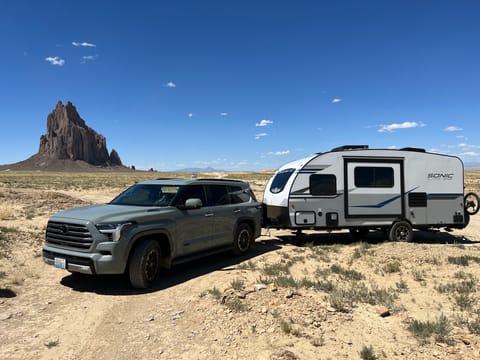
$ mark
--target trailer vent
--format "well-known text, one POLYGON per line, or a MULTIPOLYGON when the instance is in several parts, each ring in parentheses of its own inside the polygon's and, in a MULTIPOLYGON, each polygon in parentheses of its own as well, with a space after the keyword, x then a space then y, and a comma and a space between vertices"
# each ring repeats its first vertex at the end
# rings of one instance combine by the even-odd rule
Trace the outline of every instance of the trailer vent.
POLYGON ((424 192, 412 192, 408 194, 408 197, 409 207, 427 207, 427 194, 424 192))
POLYGON ((405 148, 401 148, 400 150, 405 151, 416 152, 420 152, 425 153, 426 151, 426 150, 422 148, 408 147, 403 147, 405 148))
POLYGON ((335 152, 342 151, 355 150, 365 150, 369 148, 368 145, 345 145, 334 148, 330 151, 335 152))

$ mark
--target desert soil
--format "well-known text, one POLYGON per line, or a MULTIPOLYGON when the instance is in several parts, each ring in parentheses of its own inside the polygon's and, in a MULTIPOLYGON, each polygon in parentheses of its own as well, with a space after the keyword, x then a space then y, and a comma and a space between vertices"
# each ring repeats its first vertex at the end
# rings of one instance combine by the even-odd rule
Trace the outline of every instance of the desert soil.
MULTIPOLYGON (((37 186, 22 186, 8 176, 0 176, 0 204, 3 214, 0 224, 0 359, 343 359, 480 359, 480 307, 478 283, 480 279, 480 215, 473 216, 470 225, 464 230, 416 233, 412 243, 391 243, 383 233, 373 233, 363 242, 354 241, 348 233, 307 232, 297 236, 288 231, 264 230, 248 257, 236 258, 228 254, 218 255, 165 270, 155 287, 147 291, 133 290, 123 276, 74 276, 43 263, 41 253, 45 226, 49 216, 63 208, 108 201, 123 188, 123 184, 117 187, 58 186, 61 179, 37 186), (435 330, 421 332, 429 326, 435 330)), ((265 184, 265 177, 251 181, 259 199, 265 184)))

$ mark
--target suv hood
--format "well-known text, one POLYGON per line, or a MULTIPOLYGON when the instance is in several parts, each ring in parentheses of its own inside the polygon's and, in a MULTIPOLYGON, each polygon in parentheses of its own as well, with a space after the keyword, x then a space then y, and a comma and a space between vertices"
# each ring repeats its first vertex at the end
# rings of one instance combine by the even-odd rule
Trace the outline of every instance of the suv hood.
POLYGON ((152 207, 105 204, 101 204, 63 210, 50 217, 52 221, 58 220, 73 219, 77 220, 90 221, 94 223, 123 221, 131 219, 138 219, 139 217, 162 213, 172 212, 176 208, 168 207, 152 207))

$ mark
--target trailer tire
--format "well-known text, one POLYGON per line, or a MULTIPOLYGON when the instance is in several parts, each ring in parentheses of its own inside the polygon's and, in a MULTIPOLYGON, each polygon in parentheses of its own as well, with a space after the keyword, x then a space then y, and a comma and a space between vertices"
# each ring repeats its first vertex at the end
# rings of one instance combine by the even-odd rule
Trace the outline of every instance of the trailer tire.
POLYGON ((392 241, 407 242, 411 242, 413 239, 413 230, 411 224, 406 221, 399 221, 394 223, 391 227, 389 231, 389 239, 392 241))
POLYGON ((157 279, 160 271, 161 253, 161 248, 156 240, 146 239, 137 244, 134 249, 129 262, 129 269, 128 267, 130 283, 133 287, 143 289, 150 287, 157 279))
POLYGON ((479 197, 476 193, 470 192, 465 195, 464 200, 465 211, 470 215, 474 215, 478 212, 480 207, 479 206, 480 201, 479 197))

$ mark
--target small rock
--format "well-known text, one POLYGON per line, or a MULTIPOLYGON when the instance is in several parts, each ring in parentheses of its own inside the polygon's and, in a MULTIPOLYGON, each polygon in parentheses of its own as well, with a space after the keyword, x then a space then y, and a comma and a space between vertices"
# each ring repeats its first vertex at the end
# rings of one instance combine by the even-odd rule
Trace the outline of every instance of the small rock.
POLYGON ((295 291, 290 289, 289 289, 286 294, 285 297, 287 298, 291 298, 295 295, 295 291))
POLYGON ((145 320, 148 322, 154 321, 155 319, 153 315, 151 315, 145 320))
POLYGON ((7 320, 12 318, 12 314, 10 313, 4 313, 0 314, 0 321, 2 321, 7 320))
POLYGON ((255 284, 254 287, 255 291, 258 291, 266 289, 268 287, 265 284, 261 283, 257 284, 255 284))
POLYGON ((379 306, 381 307, 377 307, 376 312, 382 317, 387 317, 391 315, 390 311, 387 307, 383 306, 379 306))
POLYGON ((334 312, 338 311, 333 307, 331 306, 327 306, 326 310, 328 311, 326 312, 334 312))
POLYGON ((268 310, 266 307, 262 307, 261 312, 263 314, 267 314, 268 310))

